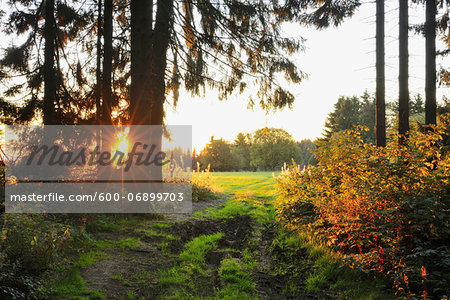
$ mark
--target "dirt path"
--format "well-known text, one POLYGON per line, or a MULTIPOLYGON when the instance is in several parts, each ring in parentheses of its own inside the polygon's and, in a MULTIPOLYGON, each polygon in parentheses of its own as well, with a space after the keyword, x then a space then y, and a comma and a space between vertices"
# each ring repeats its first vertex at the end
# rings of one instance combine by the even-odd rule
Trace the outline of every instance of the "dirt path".
MULTIPOLYGON (((174 262, 174 253, 181 251, 183 242, 190 240, 185 233, 183 237, 166 233, 169 227, 178 222, 190 218, 194 213, 208 209, 218 209, 227 199, 219 199, 214 201, 192 203, 192 214, 166 214, 162 220, 143 220, 136 225, 125 225, 118 230, 101 232, 96 233, 96 238, 108 241, 118 241, 128 239, 134 241, 138 240, 141 242, 136 245, 121 248, 105 249, 106 258, 81 270, 81 275, 88 285, 88 289, 99 291, 106 295, 106 299, 130 299, 145 295, 155 295, 150 298, 158 298, 156 271, 169 268, 174 262)), ((174 228, 181 228, 178 224, 174 228)), ((172 229, 173 233, 179 229, 172 229)))
MULTIPOLYGON (((248 298, 271 299, 330 299, 334 297, 326 292, 310 293, 304 291, 306 271, 302 276, 292 276, 299 270, 279 270, 278 266, 283 264, 282 259, 292 261, 293 257, 284 257, 272 246, 276 233, 274 222, 261 224, 248 213, 243 213, 224 217, 194 217, 187 215, 169 215, 160 220, 148 220, 141 216, 135 216, 119 229, 101 230, 95 233, 95 238, 115 245, 103 249, 105 255, 94 264, 82 268, 80 274, 87 284, 88 289, 101 292, 109 299, 175 299, 196 297, 217 299, 230 296, 234 299, 248 298), (212 241, 202 242, 202 239, 216 237, 220 234, 216 242, 212 241), (297 286, 294 290, 288 286, 297 286)), ((193 203, 193 213, 208 210, 218 211, 225 205, 225 199, 216 201, 193 203)), ((301 264, 306 253, 298 252, 294 260, 301 264)), ((305 269, 313 267, 304 264, 305 269)))

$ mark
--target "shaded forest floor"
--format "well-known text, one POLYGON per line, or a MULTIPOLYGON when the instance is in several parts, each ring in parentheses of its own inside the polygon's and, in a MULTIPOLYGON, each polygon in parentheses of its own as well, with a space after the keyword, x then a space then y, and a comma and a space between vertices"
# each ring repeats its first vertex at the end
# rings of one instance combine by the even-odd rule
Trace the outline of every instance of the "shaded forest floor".
POLYGON ((284 232, 275 221, 275 213, 271 204, 274 179, 269 175, 240 178, 227 174, 216 174, 217 179, 222 185, 226 194, 219 200, 193 203, 193 215, 130 215, 118 216, 98 215, 92 220, 88 220, 86 229, 90 237, 72 257, 68 257, 51 277, 49 288, 54 298, 79 299, 275 299, 321 299, 352 298, 369 292, 363 290, 368 287, 371 293, 367 297, 383 299, 390 297, 368 280, 361 285, 359 279, 352 284, 348 277, 342 281, 336 277, 343 271, 321 250, 307 246, 302 240, 284 232), (342 292, 332 286, 350 283, 350 293, 342 292))

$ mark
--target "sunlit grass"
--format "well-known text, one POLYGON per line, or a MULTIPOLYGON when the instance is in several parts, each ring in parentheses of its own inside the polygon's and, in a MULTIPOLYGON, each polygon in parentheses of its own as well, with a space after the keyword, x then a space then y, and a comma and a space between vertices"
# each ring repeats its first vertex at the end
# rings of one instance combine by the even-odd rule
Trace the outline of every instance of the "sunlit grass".
POLYGON ((170 269, 160 272, 158 281, 159 287, 163 290, 167 290, 168 295, 165 295, 165 299, 193 298, 192 295, 198 282, 192 280, 193 276, 209 278, 211 271, 207 269, 206 262, 206 255, 212 250, 217 248, 219 240, 223 237, 223 232, 210 235, 202 235, 193 239, 184 246, 184 250, 179 254, 179 263, 170 269))
POLYGON ((82 268, 95 264, 101 260, 107 258, 107 254, 105 252, 101 251, 91 251, 82 254, 79 259, 74 265, 75 267, 82 268))
POLYGON ((81 276, 77 267, 67 271, 64 276, 58 277, 53 285, 52 290, 53 294, 60 299, 106 299, 104 293, 97 291, 87 290, 87 284, 81 276))
POLYGON ((271 197, 275 196, 275 192, 276 176, 278 176, 280 172, 211 172, 212 176, 214 177, 216 182, 223 190, 226 193, 235 195, 238 194, 252 193, 256 197, 271 197))
POLYGON ((218 274, 222 284, 223 288, 217 292, 220 299, 257 299, 251 295, 255 292, 256 285, 252 277, 253 270, 256 266, 256 262, 253 259, 249 251, 246 248, 243 253, 243 259, 227 258, 223 259, 218 270, 218 274))

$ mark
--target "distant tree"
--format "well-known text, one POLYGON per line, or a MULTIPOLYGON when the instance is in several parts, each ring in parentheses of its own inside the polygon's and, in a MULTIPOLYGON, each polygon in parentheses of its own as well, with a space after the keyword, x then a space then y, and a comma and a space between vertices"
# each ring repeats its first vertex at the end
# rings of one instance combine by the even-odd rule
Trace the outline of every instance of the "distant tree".
MULTIPOLYGON (((424 114, 425 110, 424 103, 422 96, 418 93, 411 99, 409 107, 409 115, 412 116, 422 114, 424 114)), ((394 101, 387 103, 387 106, 386 106, 389 118, 396 119, 394 118, 398 117, 399 105, 398 101, 394 101)))
POLYGON ((204 149, 200 152, 199 159, 202 169, 207 168, 208 164, 211 166, 211 170, 216 171, 229 171, 234 170, 236 166, 233 158, 232 151, 232 145, 224 140, 222 139, 215 139, 212 136, 211 139, 204 149))
POLYGON ((179 146, 177 146, 172 149, 168 151, 166 151, 166 156, 170 158, 170 162, 173 166, 182 167, 187 167, 191 164, 192 155, 189 150, 185 150, 179 146))
POLYGON ((413 115, 423 114, 425 110, 424 107, 424 102, 421 95, 420 94, 416 94, 416 95, 411 103, 410 108, 410 114, 413 115))
POLYGON ((375 96, 368 94, 367 89, 360 98, 361 104, 360 103, 359 121, 358 125, 366 126, 368 129, 368 131, 362 133, 362 137, 365 142, 370 143, 375 143, 375 96))
POLYGON ((230 143, 222 139, 216 139, 212 136, 210 141, 201 152, 197 156, 194 148, 192 159, 194 168, 197 161, 199 162, 202 169, 207 168, 210 164, 212 170, 217 171, 246 170, 250 170, 254 171, 258 169, 267 170, 275 170, 282 167, 284 163, 290 164, 293 158, 297 164, 304 166, 315 165, 315 159, 313 153, 316 147, 314 143, 309 140, 303 140, 298 143, 293 140, 291 135, 283 129, 271 128, 266 127, 251 133, 239 133, 235 138, 234 143, 230 143))
POLYGON ((200 162, 199 161, 199 156, 197 152, 195 147, 194 146, 192 153, 192 168, 193 170, 197 170, 197 166, 200 162))
POLYGON ((291 135, 282 129, 270 128, 265 127, 256 131, 253 136, 252 140, 252 144, 250 148, 251 158, 250 166, 251 166, 267 170, 274 170, 282 167, 284 163, 291 163, 292 159, 298 164, 302 164, 302 154, 300 149, 293 140, 291 135))
POLYGON ((327 140, 335 133, 354 128, 355 126, 360 125, 367 127, 368 131, 363 133, 362 137, 365 142, 373 143, 375 140, 374 127, 375 129, 375 99, 366 91, 359 99, 357 96, 349 97, 341 96, 334 106, 334 110, 329 114, 325 124, 324 135, 323 139, 327 140))
POLYGON ((308 139, 305 139, 297 143, 299 148, 301 149, 302 155, 302 164, 300 164, 304 167, 308 167, 310 165, 315 165, 316 163, 314 155, 314 152, 316 148, 316 146, 312 141, 308 139))
MULTIPOLYGON (((425 112, 423 99, 420 94, 417 94, 413 97, 411 97, 409 108, 409 124, 414 124, 415 128, 418 126, 425 124, 425 116, 424 112, 425 112)), ((399 114, 398 116, 399 108, 399 101, 394 101, 387 103, 386 109, 387 108, 388 123, 390 127, 395 130, 398 130, 399 122, 399 114)))
POLYGON ((236 167, 239 169, 243 170, 247 170, 251 169, 250 163, 251 159, 250 151, 251 143, 251 135, 240 132, 237 136, 234 141, 233 149, 233 153, 236 163, 236 167))
POLYGON ((330 112, 326 120, 325 125, 325 129, 324 138, 329 139, 333 133, 338 132, 349 129, 353 129, 354 126, 360 124, 360 119, 359 115, 360 109, 361 104, 357 96, 349 97, 342 96, 338 98, 338 102, 334 104, 334 110, 330 112))

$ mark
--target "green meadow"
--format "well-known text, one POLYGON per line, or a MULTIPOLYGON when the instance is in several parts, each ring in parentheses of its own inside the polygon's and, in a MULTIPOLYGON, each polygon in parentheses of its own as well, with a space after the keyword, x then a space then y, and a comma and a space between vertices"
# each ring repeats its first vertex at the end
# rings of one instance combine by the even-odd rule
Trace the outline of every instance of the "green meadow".
POLYGON ((211 174, 216 181, 217 185, 222 188, 224 193, 231 194, 252 193, 256 197, 273 197, 275 193, 276 176, 278 176, 280 172, 212 172, 211 174))

